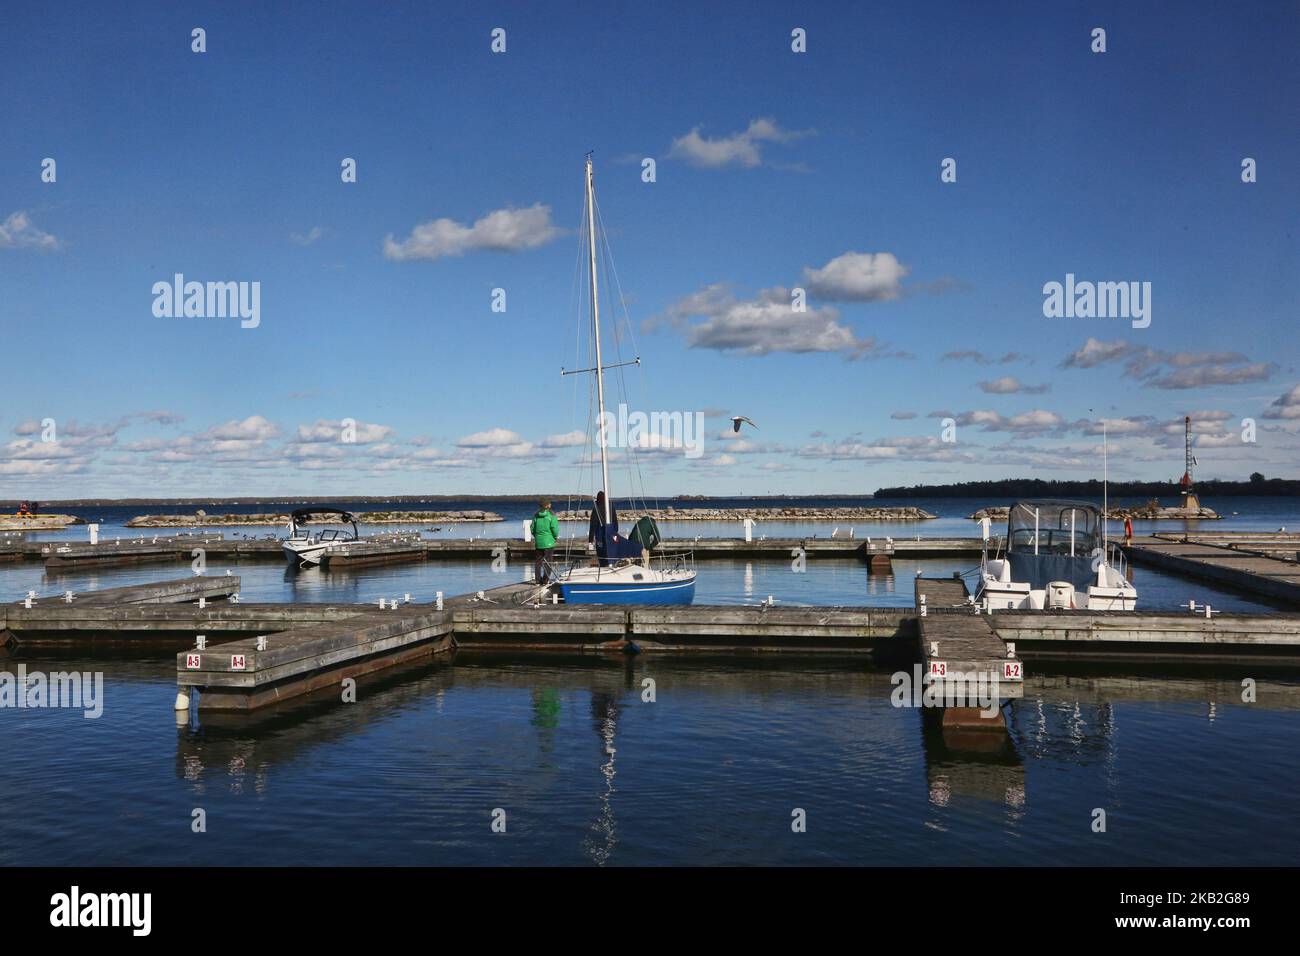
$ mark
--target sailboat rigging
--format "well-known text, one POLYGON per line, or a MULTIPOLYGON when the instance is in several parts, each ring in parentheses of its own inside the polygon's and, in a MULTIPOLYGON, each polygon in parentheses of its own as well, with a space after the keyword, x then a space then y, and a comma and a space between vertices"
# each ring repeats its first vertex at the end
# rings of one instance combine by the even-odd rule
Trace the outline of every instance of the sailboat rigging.
POLYGON ((605 365, 602 351, 597 258, 597 233, 593 162, 589 153, 585 165, 585 219, 594 359, 592 368, 562 371, 562 375, 590 372, 595 375, 597 419, 596 438, 600 461, 600 490, 593 507, 599 510, 599 521, 592 521, 596 558, 595 563, 571 564, 557 573, 555 585, 566 603, 687 604, 693 600, 696 576, 690 551, 666 551, 660 548, 661 540, 653 520, 648 515, 634 522, 634 531, 626 537, 619 535, 609 474, 608 432, 604 379, 606 370, 640 364, 640 359, 605 365))

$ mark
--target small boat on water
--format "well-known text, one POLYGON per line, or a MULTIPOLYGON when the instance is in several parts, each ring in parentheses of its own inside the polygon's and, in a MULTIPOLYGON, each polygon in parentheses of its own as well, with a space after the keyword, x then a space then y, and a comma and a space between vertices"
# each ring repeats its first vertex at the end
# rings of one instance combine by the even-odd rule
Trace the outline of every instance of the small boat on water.
MULTIPOLYGON (((557 571, 554 585, 566 604, 689 604, 693 602, 696 578, 692 551, 664 551, 655 521, 647 515, 636 521, 627 537, 619 536, 610 487, 606 429, 598 424, 606 421, 605 398, 605 370, 619 366, 604 364, 602 357, 597 267, 598 219, 595 202, 593 165, 590 155, 586 159, 584 228, 589 267, 591 327, 595 367, 586 370, 595 374, 598 416, 595 420, 600 462, 601 493, 594 506, 602 512, 593 523, 595 562, 580 559, 557 571)), ((622 365, 641 364, 639 359, 622 365)))
POLYGON ((1137 592, 1125 573, 1123 552, 1106 541, 1101 509, 1087 502, 1056 500, 1025 500, 1013 505, 1009 513, 1004 556, 1000 544, 993 558, 988 557, 988 518, 982 519, 985 545, 976 602, 987 611, 1010 609, 1040 609, 1135 610, 1137 592))
POLYGON ((357 524, 352 513, 339 509, 316 507, 304 507, 291 512, 289 524, 289 537, 282 540, 282 550, 288 562, 294 566, 317 566, 329 550, 360 539, 357 524), (340 519, 339 524, 351 524, 351 531, 340 528, 327 528, 312 533, 303 526, 308 518, 315 515, 337 515, 340 519))

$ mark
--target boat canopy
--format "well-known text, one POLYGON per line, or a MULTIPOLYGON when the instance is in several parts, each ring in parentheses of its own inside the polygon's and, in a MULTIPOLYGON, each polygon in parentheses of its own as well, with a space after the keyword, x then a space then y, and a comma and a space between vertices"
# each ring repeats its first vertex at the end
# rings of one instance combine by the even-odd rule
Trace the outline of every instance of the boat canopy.
POLYGON ((1008 552, 1083 556, 1090 556, 1101 543, 1101 514, 1099 506, 1080 501, 1040 499, 1017 502, 1010 510, 1008 518, 1008 552))
POLYGON ((312 515, 339 515, 344 522, 351 523, 355 532, 357 523, 354 515, 350 512, 342 509, 316 506, 299 508, 291 512, 290 519, 291 528, 296 528, 303 519, 312 515))

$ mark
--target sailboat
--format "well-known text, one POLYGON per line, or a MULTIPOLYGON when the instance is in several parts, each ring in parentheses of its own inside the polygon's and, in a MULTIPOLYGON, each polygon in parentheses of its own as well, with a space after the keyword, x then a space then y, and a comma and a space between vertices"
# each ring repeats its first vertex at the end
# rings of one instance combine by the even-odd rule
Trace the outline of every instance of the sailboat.
POLYGON ((597 439, 601 469, 601 494, 597 500, 604 535, 597 543, 597 558, 595 564, 574 564, 560 570, 556 576, 555 585, 566 604, 690 604, 694 597, 696 577, 692 553, 688 551, 650 553, 657 550, 659 536, 649 515, 634 523, 639 533, 630 540, 617 535, 612 519, 613 495, 610 485, 607 444, 604 373, 609 367, 602 360, 598 284, 596 222, 593 163, 588 154, 585 167, 585 222, 590 275, 590 303, 595 363, 590 371, 595 373, 598 417, 597 439))

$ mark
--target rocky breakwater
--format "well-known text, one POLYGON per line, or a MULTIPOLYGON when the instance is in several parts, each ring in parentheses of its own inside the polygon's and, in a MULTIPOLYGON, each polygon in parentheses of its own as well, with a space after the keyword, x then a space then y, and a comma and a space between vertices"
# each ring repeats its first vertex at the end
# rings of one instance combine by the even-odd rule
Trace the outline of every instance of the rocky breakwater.
MULTIPOLYGON (((671 506, 663 509, 625 510, 626 516, 649 515, 657 521, 742 521, 747 518, 757 521, 785 521, 792 522, 809 521, 840 522, 863 521, 904 521, 934 519, 935 515, 914 507, 813 507, 703 508, 675 508, 671 506)), ((559 521, 589 521, 590 509, 578 511, 562 511, 555 513, 559 521)))
POLYGON ((28 515, 4 514, 0 516, 0 531, 24 531, 57 530, 76 524, 85 524, 84 519, 72 515, 56 514, 40 514, 33 516, 28 515))
MULTIPOLYGON (((177 528, 288 525, 289 513, 267 513, 210 515, 200 511, 192 514, 145 515, 132 518, 125 527, 140 528, 177 528)), ((358 524, 389 524, 495 522, 504 520, 502 516, 494 512, 478 510, 459 511, 393 511, 353 512, 358 524)), ((311 516, 304 524, 339 524, 339 517, 331 515, 311 516)))
MULTIPOLYGON (((1218 513, 1208 508, 1193 509, 1177 507, 1162 506, 1157 502, 1152 501, 1142 505, 1133 507, 1115 506, 1110 509, 1108 517, 1112 520, 1180 520, 1197 519, 1214 520, 1222 517, 1218 513)), ((989 507, 977 511, 969 516, 972 520, 979 520, 985 517, 995 520, 1005 521, 1009 514, 1009 507, 989 507)))

